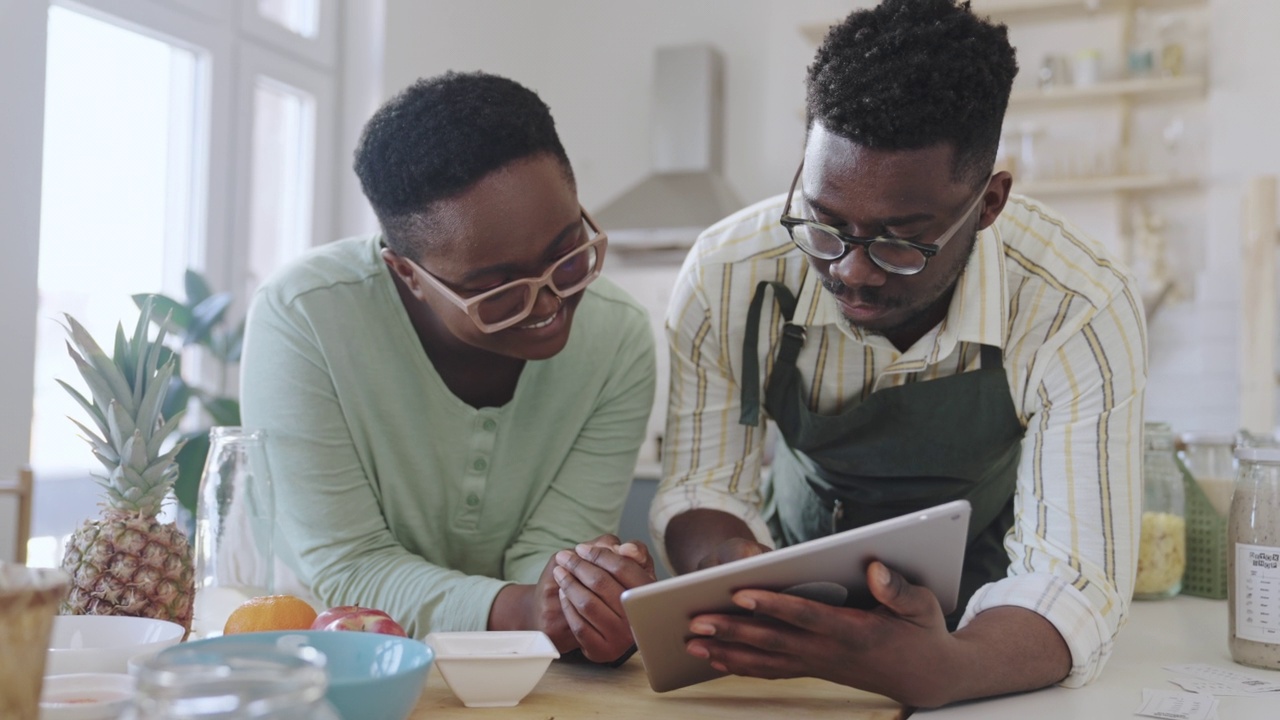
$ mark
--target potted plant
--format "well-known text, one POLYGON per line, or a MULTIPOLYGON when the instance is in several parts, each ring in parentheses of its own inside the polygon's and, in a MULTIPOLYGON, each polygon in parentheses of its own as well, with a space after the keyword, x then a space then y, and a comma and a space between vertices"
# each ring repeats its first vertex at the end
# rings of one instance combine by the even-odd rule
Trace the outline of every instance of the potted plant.
POLYGON ((160 294, 137 294, 132 297, 140 309, 150 301, 152 305, 151 321, 166 331, 170 339, 169 350, 177 365, 162 412, 165 417, 170 417, 194 404, 200 411, 188 413, 188 420, 181 431, 183 445, 176 458, 179 470, 174 486, 174 492, 187 522, 194 517, 200 480, 209 448, 209 428, 215 426, 235 426, 240 424, 240 405, 236 397, 225 394, 228 377, 240 361, 244 332, 244 320, 231 326, 226 316, 232 300, 231 293, 214 293, 205 278, 196 271, 188 269, 184 275, 185 299, 179 300, 160 294), (197 381, 196 373, 187 371, 182 365, 183 350, 194 349, 202 360, 209 359, 217 363, 217 387, 209 388, 197 381))

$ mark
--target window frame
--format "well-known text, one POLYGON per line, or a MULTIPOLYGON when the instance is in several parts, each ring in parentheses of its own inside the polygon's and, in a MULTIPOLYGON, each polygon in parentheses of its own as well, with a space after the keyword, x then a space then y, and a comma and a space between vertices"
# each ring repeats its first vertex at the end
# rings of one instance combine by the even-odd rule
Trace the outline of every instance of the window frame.
MULTIPOLYGON (((199 145, 191 164, 191 214, 184 226, 188 244, 183 266, 202 271, 214 287, 234 292, 233 312, 246 312, 254 280, 248 276, 242 224, 247 222, 249 135, 253 82, 248 67, 312 94, 316 107, 311 245, 330 241, 335 227, 347 233, 377 229, 359 189, 337 160, 349 154, 356 135, 381 97, 385 0, 322 0, 316 39, 302 38, 257 15, 257 0, 0 0, 6 22, 0 25, 0 59, 9 70, 0 77, 0 89, 9 107, 0 119, 0 146, 7 166, 0 185, 0 235, 16 239, 0 268, 0 297, 7 309, 0 317, 0 330, 15 347, 32 349, 31 353, 13 353, 4 361, 0 384, 0 421, 9 431, 0 435, 0 473, 29 463, 35 372, 45 74, 49 7, 58 5, 198 53, 201 88, 194 99, 199 145)), ((223 378, 202 378, 208 387, 218 387, 223 378)), ((42 477, 37 467, 37 481, 73 478, 42 477)), ((38 502, 35 521, 39 526, 42 513, 38 502)), ((91 469, 92 458, 86 453, 85 470, 91 469)))

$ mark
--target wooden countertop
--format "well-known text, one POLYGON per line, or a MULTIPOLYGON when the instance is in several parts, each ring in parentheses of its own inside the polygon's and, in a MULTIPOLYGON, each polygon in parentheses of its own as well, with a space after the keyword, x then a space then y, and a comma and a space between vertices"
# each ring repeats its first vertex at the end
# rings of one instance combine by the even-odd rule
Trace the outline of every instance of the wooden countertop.
POLYGON ((612 669, 589 665, 553 662, 537 686, 518 706, 506 708, 467 708, 452 694, 434 666, 429 674, 427 686, 409 720, 436 720, 441 718, 555 720, 575 720, 579 718, 639 719, 696 717, 713 719, 740 720, 744 717, 785 717, 789 720, 816 718, 840 718, 844 720, 902 720, 909 712, 889 698, 815 679, 763 680, 730 676, 666 693, 656 693, 650 689, 640 659, 638 655, 621 668, 612 669))

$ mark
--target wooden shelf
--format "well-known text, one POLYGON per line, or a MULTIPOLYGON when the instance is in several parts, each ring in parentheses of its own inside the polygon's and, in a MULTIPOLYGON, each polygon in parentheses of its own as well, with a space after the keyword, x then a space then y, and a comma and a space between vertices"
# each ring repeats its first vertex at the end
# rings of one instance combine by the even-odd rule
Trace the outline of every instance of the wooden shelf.
POLYGON ((1119 99, 1126 97, 1155 97, 1167 95, 1204 95, 1208 82, 1203 74, 1190 74, 1173 77, 1139 78, 1100 82, 1092 85, 1053 87, 1048 89, 1016 91, 1010 95, 1009 108, 1026 107, 1037 105, 1056 105, 1092 101, 1119 99))
POLYGON ((1091 2, 1084 0, 972 0, 975 13, 988 15, 1002 19, 1011 16, 1017 16, 1019 20, 1043 16, 1046 20, 1064 16, 1080 16, 1095 12, 1123 11, 1130 6, 1161 9, 1203 4, 1206 0, 1098 0, 1091 2))
POLYGON ((1198 179, 1191 177, 1181 177, 1165 175, 1125 175, 1119 176, 1082 178, 1055 180, 1015 182, 1013 191, 1033 197, 1074 194, 1078 195, 1117 192, 1135 192, 1180 189, 1193 189, 1199 185, 1198 179))
MULTIPOLYGON (((1204 5, 1208 0, 1098 0, 1096 10, 1091 11, 1087 0, 973 0, 973 10, 980 15, 987 15, 1002 21, 1009 19, 1046 21, 1070 17, 1086 16, 1092 12, 1109 12, 1124 11, 1128 6, 1158 9, 1168 9, 1204 5)), ((805 24, 799 30, 815 46, 820 44, 832 24, 838 22, 843 18, 836 18, 829 22, 805 24)))

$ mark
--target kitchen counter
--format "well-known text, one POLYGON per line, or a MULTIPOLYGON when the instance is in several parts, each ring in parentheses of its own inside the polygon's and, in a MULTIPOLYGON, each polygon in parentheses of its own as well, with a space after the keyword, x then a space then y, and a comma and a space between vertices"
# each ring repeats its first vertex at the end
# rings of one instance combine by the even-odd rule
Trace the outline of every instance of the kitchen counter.
MULTIPOLYGON (((1182 690, 1168 681, 1174 675, 1162 669, 1166 665, 1201 663, 1248 673, 1280 682, 1280 672, 1250 668, 1232 663, 1227 645, 1227 601, 1178 596, 1170 600, 1135 602, 1128 625, 1121 630, 1114 652, 1098 681, 1080 689, 1050 688, 1035 692, 971 702, 931 711, 917 711, 912 717, 917 720, 994 720, 1034 718, 1038 720, 1077 720, 1083 718, 1128 718, 1140 705, 1143 689, 1178 691, 1182 690)), ((1218 716, 1223 720, 1275 720, 1280 717, 1280 692, 1265 697, 1219 697, 1218 716)))
POLYGON ((504 718, 511 720, 572 720, 586 718, 607 718, 611 720, 634 720, 698 718, 732 720, 755 717, 765 718, 784 717, 793 720, 903 720, 908 711, 889 698, 815 679, 805 678, 769 681, 731 676, 661 694, 650 690, 639 655, 620 668, 613 669, 583 664, 553 662, 535 689, 514 708, 465 708, 449 690, 436 668, 432 667, 424 693, 408 720, 420 720, 504 718))

